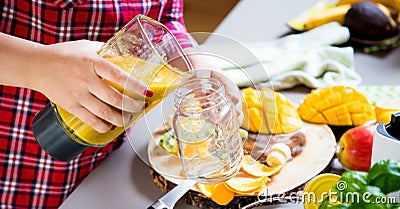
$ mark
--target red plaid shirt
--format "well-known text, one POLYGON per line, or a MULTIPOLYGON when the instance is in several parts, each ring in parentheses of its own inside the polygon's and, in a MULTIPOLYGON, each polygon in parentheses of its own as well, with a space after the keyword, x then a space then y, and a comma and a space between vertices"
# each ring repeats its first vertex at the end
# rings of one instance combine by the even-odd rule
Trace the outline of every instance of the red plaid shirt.
MULTIPOLYGON (((118 139, 103 148, 89 148, 72 161, 67 163, 54 160, 41 149, 32 134, 31 127, 34 116, 46 103, 47 98, 41 94, 30 89, 10 87, 0 85, 0 198, 1 208, 57 208, 63 201, 95 167, 109 155, 112 150, 119 146, 122 140, 118 139)), ((51 1, 39 0, 1 0, 0 32, 37 42, 47 44, 83 39, 102 41, 106 41, 117 31, 135 16, 139 14, 144 14, 163 23, 176 34, 186 32, 183 22, 182 14, 183 0, 55 0, 51 1)), ((21 62, 25 58, 21 57, 21 62)))

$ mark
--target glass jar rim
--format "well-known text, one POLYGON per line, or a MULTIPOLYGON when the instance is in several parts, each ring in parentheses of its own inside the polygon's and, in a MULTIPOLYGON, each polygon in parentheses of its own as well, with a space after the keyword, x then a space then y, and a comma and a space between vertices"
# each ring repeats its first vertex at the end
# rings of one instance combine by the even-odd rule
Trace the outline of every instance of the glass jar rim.
MULTIPOLYGON (((214 98, 213 104, 214 106, 219 105, 227 99, 225 95, 225 90, 224 86, 221 82, 214 78, 194 78, 183 84, 177 89, 175 90, 174 95, 174 102, 175 108, 179 109, 182 104, 186 104, 188 103, 193 104, 197 101, 210 101, 214 98), (189 95, 194 94, 200 91, 205 94, 199 95, 196 97, 189 97, 189 95), (206 93, 204 92, 210 89, 210 93, 206 93)), ((210 105, 207 102, 202 105, 210 105)), ((202 109, 206 110, 207 108, 202 109)))

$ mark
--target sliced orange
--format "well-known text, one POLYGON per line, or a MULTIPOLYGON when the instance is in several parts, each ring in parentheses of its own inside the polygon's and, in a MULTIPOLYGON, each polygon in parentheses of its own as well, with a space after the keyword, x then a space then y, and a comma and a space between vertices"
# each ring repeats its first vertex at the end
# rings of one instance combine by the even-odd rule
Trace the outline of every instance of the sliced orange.
POLYGON ((239 171, 237 175, 230 179, 225 182, 225 185, 234 192, 239 193, 244 193, 251 192, 255 190, 259 189, 260 186, 264 186, 270 179, 266 176, 259 177, 255 177, 244 172, 239 171))
POLYGON ((242 168, 246 173, 252 175, 250 176, 259 177, 271 176, 279 172, 283 166, 283 165, 278 166, 274 167, 270 167, 261 163, 254 159, 249 155, 245 155, 243 159, 242 168))
POLYGON ((190 144, 185 144, 183 150, 182 154, 184 158, 192 158, 196 156, 202 157, 210 155, 209 154, 208 150, 210 142, 209 140, 202 142, 190 144))
POLYGON ((235 193, 227 188, 224 183, 218 183, 220 184, 216 184, 213 193, 212 191, 211 199, 215 202, 220 205, 226 205, 234 199, 235 193))
POLYGON ((237 195, 246 196, 256 196, 260 194, 267 186, 267 184, 261 185, 257 188, 253 190, 244 192, 235 190, 227 185, 225 184, 226 187, 237 195))
POLYGON ((213 193, 215 190, 217 184, 207 184, 197 183, 197 185, 196 185, 200 192, 206 196, 207 197, 211 197, 213 193))

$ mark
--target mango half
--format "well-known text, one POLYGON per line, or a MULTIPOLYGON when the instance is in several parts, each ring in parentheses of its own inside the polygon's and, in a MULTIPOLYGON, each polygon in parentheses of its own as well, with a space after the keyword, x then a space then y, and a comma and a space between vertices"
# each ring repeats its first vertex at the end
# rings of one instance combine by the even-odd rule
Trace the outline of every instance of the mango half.
POLYGON ((313 90, 311 93, 310 92, 299 107, 298 110, 300 117, 305 121, 313 123, 325 124, 337 126, 359 126, 376 119, 374 107, 368 100, 364 94, 353 88, 348 86, 332 86, 313 90))
POLYGON ((244 97, 242 107, 244 117, 242 127, 243 128, 255 133, 268 134, 280 134, 292 132, 300 129, 303 123, 296 109, 290 100, 289 100, 283 95, 268 88, 263 87, 259 91, 252 88, 246 88, 242 90, 244 97))

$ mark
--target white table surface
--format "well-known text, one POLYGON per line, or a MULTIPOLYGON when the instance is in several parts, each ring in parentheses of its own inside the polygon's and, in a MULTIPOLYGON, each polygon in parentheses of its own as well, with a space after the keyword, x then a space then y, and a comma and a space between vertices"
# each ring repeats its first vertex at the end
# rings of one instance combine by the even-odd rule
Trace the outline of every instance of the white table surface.
MULTIPOLYGON (((146 145, 151 132, 147 127, 155 128, 160 124, 161 120, 158 107, 137 123, 130 136, 134 137, 135 144, 133 149, 129 143, 125 143, 88 176, 83 182, 59 208, 64 209, 109 209, 113 208, 122 209, 134 209, 145 208, 164 194, 152 181, 149 174, 149 169, 142 158, 146 156, 146 145)), ((241 0, 214 32, 234 39, 241 42, 266 41, 273 40, 289 31, 285 23, 312 5, 317 0, 280 0, 276 1, 268 0, 241 0)), ((355 64, 357 72, 362 76, 362 85, 385 84, 392 85, 399 84, 400 72, 400 48, 386 54, 378 55, 371 55, 360 53, 355 53, 355 64)), ((300 102, 305 97, 305 89, 300 88, 284 92, 291 99, 296 102, 300 102)), ((302 204, 265 207, 261 208, 302 208, 302 204)), ((179 209, 188 208, 195 208, 179 202, 175 207, 179 209)), ((166 104, 172 104, 167 99, 166 104)), ((206 44, 213 41, 211 38, 206 44)))

